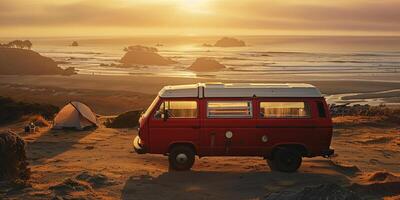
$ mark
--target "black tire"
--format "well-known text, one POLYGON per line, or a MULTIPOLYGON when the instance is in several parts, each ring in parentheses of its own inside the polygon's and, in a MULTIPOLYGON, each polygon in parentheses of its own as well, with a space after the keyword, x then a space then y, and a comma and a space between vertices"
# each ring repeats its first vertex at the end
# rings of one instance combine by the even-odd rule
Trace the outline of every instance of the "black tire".
POLYGON ((273 159, 266 159, 268 165, 272 172, 273 171, 277 171, 277 170, 276 166, 275 166, 273 161, 271 160, 273 159))
POLYGON ((194 149, 190 147, 185 145, 180 145, 178 146, 172 147, 169 154, 169 163, 170 169, 181 171, 190 170, 194 163, 195 159, 195 154, 194 149))
POLYGON ((271 170, 275 171, 288 172, 296 172, 301 165, 302 161, 302 156, 298 150, 291 148, 283 148, 283 147, 278 149, 273 153, 272 158, 267 160, 267 163, 271 169, 271 170))

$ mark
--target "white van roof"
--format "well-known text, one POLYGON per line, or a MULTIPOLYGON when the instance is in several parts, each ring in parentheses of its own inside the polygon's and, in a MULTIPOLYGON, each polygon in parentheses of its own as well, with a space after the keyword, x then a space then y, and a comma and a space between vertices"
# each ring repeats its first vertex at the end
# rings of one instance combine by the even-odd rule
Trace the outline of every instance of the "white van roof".
POLYGON ((277 84, 275 83, 271 84, 267 83, 197 83, 199 84, 179 85, 165 86, 159 93, 159 97, 197 97, 201 98, 206 97, 271 97, 322 97, 322 95, 318 89, 314 86, 309 84, 301 83, 281 83, 277 84))

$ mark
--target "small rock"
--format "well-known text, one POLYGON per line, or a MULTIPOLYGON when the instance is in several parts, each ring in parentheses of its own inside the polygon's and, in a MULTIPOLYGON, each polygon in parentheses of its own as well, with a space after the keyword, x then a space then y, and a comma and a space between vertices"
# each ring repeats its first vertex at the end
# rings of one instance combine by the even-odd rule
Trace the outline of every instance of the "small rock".
POLYGON ((100 187, 113 185, 117 184, 117 182, 108 178, 106 175, 98 173, 93 173, 86 171, 83 172, 76 176, 76 179, 87 182, 88 183, 92 186, 95 187, 100 187))
POLYGON ((382 171, 380 172, 376 172, 370 175, 371 176, 367 179, 370 181, 387 181, 396 180, 400 180, 400 177, 397 176, 389 172, 382 171))
POLYGON ((81 181, 71 178, 69 178, 63 181, 63 182, 53 186, 49 187, 49 189, 61 194, 65 194, 70 192, 79 191, 92 191, 92 189, 91 185, 83 181, 81 181))
POLYGON ((94 149, 94 146, 86 146, 85 149, 90 150, 94 149))
POLYGON ((350 175, 356 174, 357 173, 361 171, 357 166, 349 164, 347 164, 332 160, 329 160, 330 163, 340 171, 343 173, 350 175))

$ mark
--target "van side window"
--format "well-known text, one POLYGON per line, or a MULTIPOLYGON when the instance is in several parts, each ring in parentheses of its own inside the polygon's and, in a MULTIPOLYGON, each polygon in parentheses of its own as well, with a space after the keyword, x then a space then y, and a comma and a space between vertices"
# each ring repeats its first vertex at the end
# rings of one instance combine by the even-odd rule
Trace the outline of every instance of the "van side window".
POLYGON ((168 118, 197 118, 198 114, 197 107, 197 102, 195 101, 164 101, 160 106, 156 112, 154 116, 154 118, 159 119, 161 119, 165 109, 166 112, 168 114, 168 118))
POLYGON ((207 102, 207 117, 210 118, 251 118, 252 116, 252 102, 250 101, 211 101, 207 102))
POLYGON ((302 102, 260 102, 260 116, 263 118, 308 118, 311 116, 310 111, 310 107, 308 103, 302 102))
POLYGON ((323 103, 324 102, 319 102, 321 101, 317 102, 317 106, 320 119, 321 118, 326 118, 326 114, 325 107, 323 103))

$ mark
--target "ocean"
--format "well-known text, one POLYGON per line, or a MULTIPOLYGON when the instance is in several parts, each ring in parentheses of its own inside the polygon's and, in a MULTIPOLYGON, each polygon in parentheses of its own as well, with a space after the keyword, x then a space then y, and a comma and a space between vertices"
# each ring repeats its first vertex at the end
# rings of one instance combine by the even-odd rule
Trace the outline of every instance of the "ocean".
MULTIPOLYGON (((263 81, 278 81, 282 82, 293 81, 330 80, 355 80, 400 82, 400 37, 344 36, 239 36, 235 37, 246 42, 247 47, 238 47, 224 48, 203 46, 204 43, 213 44, 221 37, 215 36, 204 37, 196 36, 168 36, 162 37, 151 36, 147 37, 125 37, 101 38, 97 37, 67 38, 31 38, 34 50, 59 62, 61 68, 75 67, 79 74, 112 75, 130 76, 187 77, 203 78, 220 80, 263 81), (119 68, 109 64, 117 63, 124 54, 124 47, 138 44, 157 48, 160 55, 171 58, 179 63, 168 66, 138 66, 131 68, 119 68), (186 69, 199 57, 212 57, 226 66, 226 70, 215 72, 194 72, 186 69), (72 41, 78 41, 80 46, 76 47, 71 46, 72 41)), ((344 96, 334 96, 330 99, 339 99, 344 96)), ((382 103, 380 101, 369 101, 370 104, 374 102, 382 103)))
POLYGON ((217 47, 202 47, 203 43, 213 44, 219 37, 197 37, 193 36, 171 37, 101 38, 47 38, 33 39, 34 49, 43 55, 50 57, 59 62, 61 67, 75 67, 80 74, 123 75, 142 75, 176 77, 202 77, 224 79, 237 79, 260 80, 277 77, 282 75, 329 79, 342 78, 353 78, 370 80, 372 75, 379 79, 381 75, 400 74, 400 37, 383 37, 303 36, 248 36, 236 37, 246 42, 246 47, 221 48, 217 47), (117 63, 124 54, 123 47, 137 44, 156 47, 160 55, 172 58, 179 63, 168 66, 138 66, 134 68, 122 68, 107 66, 112 63, 117 63), (227 70, 209 73, 197 73, 186 70, 196 58, 205 56, 214 58, 226 66, 227 70), (81 46, 73 47, 69 45, 76 40, 81 46), (163 46, 154 46, 159 43, 163 46))

